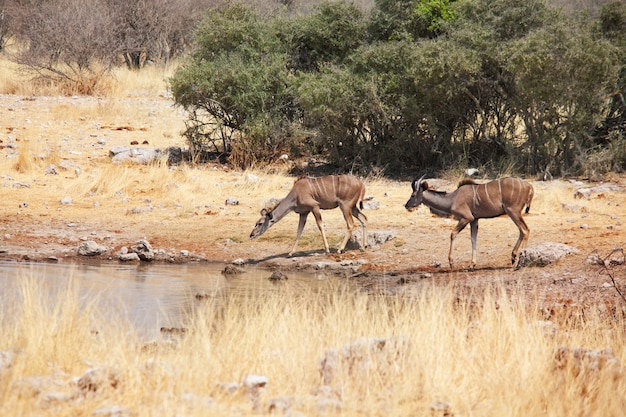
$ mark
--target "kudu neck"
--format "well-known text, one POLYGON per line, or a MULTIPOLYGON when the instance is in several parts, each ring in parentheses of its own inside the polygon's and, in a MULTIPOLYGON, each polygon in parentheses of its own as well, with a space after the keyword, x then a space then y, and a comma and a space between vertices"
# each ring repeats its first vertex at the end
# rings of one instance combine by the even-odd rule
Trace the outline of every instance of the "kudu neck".
POLYGON ((423 203, 427 206, 443 212, 449 213, 451 209, 452 203, 452 198, 450 198, 450 194, 428 190, 423 191, 423 203))
POLYGON ((280 201, 277 205, 272 211, 272 216, 275 222, 280 220, 296 208, 296 202, 295 195, 290 192, 284 199, 280 201))

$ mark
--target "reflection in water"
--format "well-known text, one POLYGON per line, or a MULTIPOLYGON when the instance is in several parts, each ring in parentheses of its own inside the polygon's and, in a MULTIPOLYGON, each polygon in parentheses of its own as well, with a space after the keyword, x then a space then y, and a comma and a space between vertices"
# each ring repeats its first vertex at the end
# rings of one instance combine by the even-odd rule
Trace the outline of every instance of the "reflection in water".
POLYGON ((98 309, 106 316, 115 319, 121 316, 129 321, 141 336, 147 339, 156 337, 162 327, 173 328, 184 326, 184 321, 200 303, 208 299, 219 300, 235 296, 260 294, 286 288, 290 291, 308 290, 319 291, 331 285, 332 278, 322 275, 287 272, 288 280, 277 284, 267 279, 271 273, 261 269, 246 267, 243 274, 223 275, 224 264, 191 264, 181 265, 143 264, 137 265, 115 264, 57 264, 0 262, 0 307, 20 297, 21 288, 26 280, 33 279, 42 284, 54 303, 54 295, 73 283, 77 284, 81 303, 88 303, 92 300, 98 300, 98 309))

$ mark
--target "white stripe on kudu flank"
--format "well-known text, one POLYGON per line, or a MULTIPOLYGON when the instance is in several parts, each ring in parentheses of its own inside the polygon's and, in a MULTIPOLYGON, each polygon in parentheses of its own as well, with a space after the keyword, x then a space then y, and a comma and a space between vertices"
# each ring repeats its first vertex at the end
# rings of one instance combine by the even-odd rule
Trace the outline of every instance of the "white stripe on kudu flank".
POLYGON ((489 193, 489 187, 488 189, 487 184, 483 184, 483 187, 485 191, 486 197, 486 198, 491 205, 494 206, 494 204, 489 193))
POLYGON ((510 197, 511 201, 514 201, 514 197, 516 194, 515 187, 516 189, 516 183, 519 181, 512 181, 511 192, 510 197))
POLYGON ((328 192, 326 188, 326 184, 322 181, 317 181, 321 184, 320 186, 321 190, 323 187, 323 191, 322 191, 325 198, 328 194, 328 192))
POLYGON ((311 195, 315 194, 314 193, 314 188, 312 183, 312 179, 311 178, 307 178, 307 183, 308 183, 311 195))

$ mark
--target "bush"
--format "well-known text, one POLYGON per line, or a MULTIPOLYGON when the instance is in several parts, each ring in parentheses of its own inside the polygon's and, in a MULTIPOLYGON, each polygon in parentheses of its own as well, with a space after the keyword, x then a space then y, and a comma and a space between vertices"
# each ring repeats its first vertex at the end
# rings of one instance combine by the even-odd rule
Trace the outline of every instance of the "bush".
POLYGON ((101 29, 111 27, 114 19, 108 8, 100 3, 77 0, 58 0, 43 2, 32 0, 23 0, 19 9, 11 9, 15 12, 13 16, 16 32, 27 47, 22 49, 15 58, 17 62, 39 77, 49 79, 66 86, 65 91, 69 94, 90 94, 95 93, 115 63, 115 54, 110 47, 113 42, 110 32, 101 29))
POLYGON ((187 136, 195 149, 204 149, 227 137, 231 161, 241 167, 267 162, 283 152, 300 153, 307 151, 345 170, 366 172, 383 169, 389 172, 447 169, 451 166, 478 165, 533 174, 558 175, 584 174, 585 157, 607 147, 607 139, 598 140, 600 132, 624 132, 623 81, 626 73, 619 29, 621 7, 612 5, 602 14, 598 31, 588 16, 569 16, 548 7, 543 0, 521 3, 514 0, 468 0, 461 2, 415 0, 395 2, 379 0, 369 15, 345 2, 323 3, 310 14, 293 17, 284 15, 262 18, 253 9, 237 4, 210 12, 196 34, 197 50, 170 81, 176 102, 190 112, 187 136), (599 131, 598 122, 607 121, 599 131))

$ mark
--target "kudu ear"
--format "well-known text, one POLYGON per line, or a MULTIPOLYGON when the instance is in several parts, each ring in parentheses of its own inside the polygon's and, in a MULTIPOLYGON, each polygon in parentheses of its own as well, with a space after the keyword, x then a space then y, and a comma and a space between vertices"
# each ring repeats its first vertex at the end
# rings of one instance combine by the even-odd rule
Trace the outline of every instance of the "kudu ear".
POLYGON ((424 191, 428 189, 429 188, 428 183, 424 181, 420 184, 420 188, 424 191))

